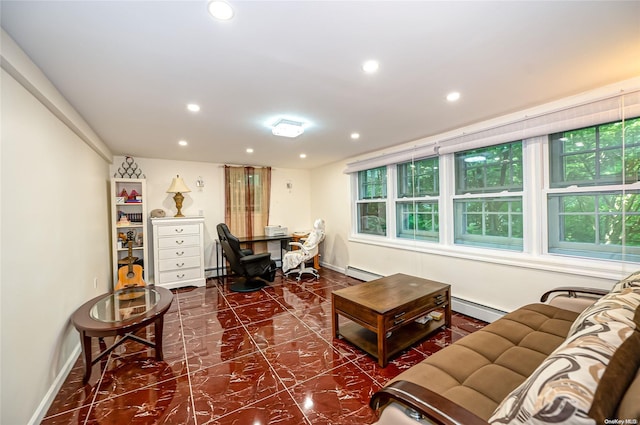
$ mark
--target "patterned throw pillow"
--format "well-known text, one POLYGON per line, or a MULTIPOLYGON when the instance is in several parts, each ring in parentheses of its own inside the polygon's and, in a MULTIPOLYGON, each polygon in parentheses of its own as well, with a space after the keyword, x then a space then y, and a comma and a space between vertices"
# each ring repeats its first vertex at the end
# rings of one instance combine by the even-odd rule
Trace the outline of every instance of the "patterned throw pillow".
POLYGON ((640 270, 633 273, 627 277, 623 279, 618 282, 613 286, 612 291, 613 292, 619 291, 625 288, 634 287, 640 287, 640 270))
POLYGON ((617 292, 611 292, 599 299, 593 304, 582 312, 574 322, 569 330, 568 337, 572 336, 590 326, 597 325, 613 321, 619 321, 625 323, 634 330, 636 328, 634 317, 635 311, 640 304, 640 287, 626 287, 617 292))

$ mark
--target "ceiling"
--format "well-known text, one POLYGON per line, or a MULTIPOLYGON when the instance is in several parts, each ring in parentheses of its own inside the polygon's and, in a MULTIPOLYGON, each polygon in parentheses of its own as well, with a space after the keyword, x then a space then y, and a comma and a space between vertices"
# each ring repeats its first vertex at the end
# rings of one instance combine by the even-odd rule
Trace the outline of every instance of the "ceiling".
POLYGON ((422 138, 640 75, 640 1, 455 2, 415 1, 229 1, 236 13, 231 21, 217 21, 208 14, 206 1, 0 1, 2 27, 31 58, 116 155, 293 168, 310 168, 422 138), (305 119, 309 125, 304 134, 294 139, 274 136, 264 123, 282 114, 305 119), (376 74, 365 74, 360 67, 368 59, 377 59, 381 66, 376 74), (446 102, 446 94, 455 90, 462 94, 458 102, 446 102), (187 102, 201 105, 199 114, 186 111, 187 102), (351 140, 351 132, 360 132, 360 140, 351 140), (178 145, 180 139, 188 141, 186 148, 178 145))

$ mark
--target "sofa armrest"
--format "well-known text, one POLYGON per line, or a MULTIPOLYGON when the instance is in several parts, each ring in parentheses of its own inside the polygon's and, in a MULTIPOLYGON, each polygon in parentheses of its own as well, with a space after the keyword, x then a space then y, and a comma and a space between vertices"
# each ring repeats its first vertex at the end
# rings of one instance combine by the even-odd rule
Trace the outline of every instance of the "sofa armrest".
POLYGON ((570 297, 577 297, 578 294, 584 294, 602 296, 606 295, 610 291, 608 290, 594 288, 582 287, 559 287, 546 292, 541 296, 540 302, 546 302, 548 298, 552 293, 561 292, 567 292, 570 297))
POLYGON ((392 401, 396 401, 418 412, 434 424, 451 425, 487 425, 487 422, 471 412, 449 400, 439 394, 411 382, 405 381, 396 381, 376 392, 372 397, 370 401, 370 407, 377 411, 385 406, 392 401))

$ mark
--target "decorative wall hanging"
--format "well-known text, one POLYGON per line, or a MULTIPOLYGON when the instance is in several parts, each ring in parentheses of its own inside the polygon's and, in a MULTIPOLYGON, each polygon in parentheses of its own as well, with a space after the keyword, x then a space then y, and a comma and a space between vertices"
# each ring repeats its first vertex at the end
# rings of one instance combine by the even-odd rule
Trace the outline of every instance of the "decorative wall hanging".
POLYGON ((126 156, 125 159, 114 175, 114 177, 122 178, 141 179, 147 178, 146 177, 131 156, 126 156))

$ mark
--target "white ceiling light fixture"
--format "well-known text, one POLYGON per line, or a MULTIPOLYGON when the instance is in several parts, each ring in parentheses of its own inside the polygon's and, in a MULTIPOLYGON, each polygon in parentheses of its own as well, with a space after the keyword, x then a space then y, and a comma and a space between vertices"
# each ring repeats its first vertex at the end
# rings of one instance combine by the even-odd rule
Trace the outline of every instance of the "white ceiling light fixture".
POLYGON ((307 155, 303 153, 304 154, 300 154, 299 156, 301 159, 305 159, 307 156, 307 155))
POLYGON ((379 64, 377 61, 373 60, 368 60, 363 63, 362 67, 363 71, 370 74, 373 73, 377 72, 379 68, 379 64))
POLYGON ((185 140, 181 140, 177 143, 181 146, 187 146, 188 144, 189 143, 185 140))
POLYGON ((460 99, 461 95, 459 92, 454 92, 456 91, 449 93, 446 97, 447 101, 452 102, 456 101, 460 99))
POLYGON ((278 120, 271 126, 272 130, 272 134, 279 136, 293 138, 300 136, 304 131, 304 124, 305 123, 301 122, 283 118, 278 120))
POLYGON ((250 148, 248 148, 245 150, 247 151, 245 152, 250 154, 254 152, 254 149, 250 148))
POLYGON ((188 105, 187 103, 187 109, 192 112, 199 112, 200 110, 200 106, 197 104, 193 103, 189 103, 188 105))
POLYGON ((356 140, 360 138, 360 134, 356 132, 355 132, 350 135, 351 139, 356 140))
POLYGON ((234 16, 234 12, 230 5, 227 2, 219 0, 213 0, 209 2, 208 9, 210 14, 215 18, 221 20, 230 20, 234 16))

